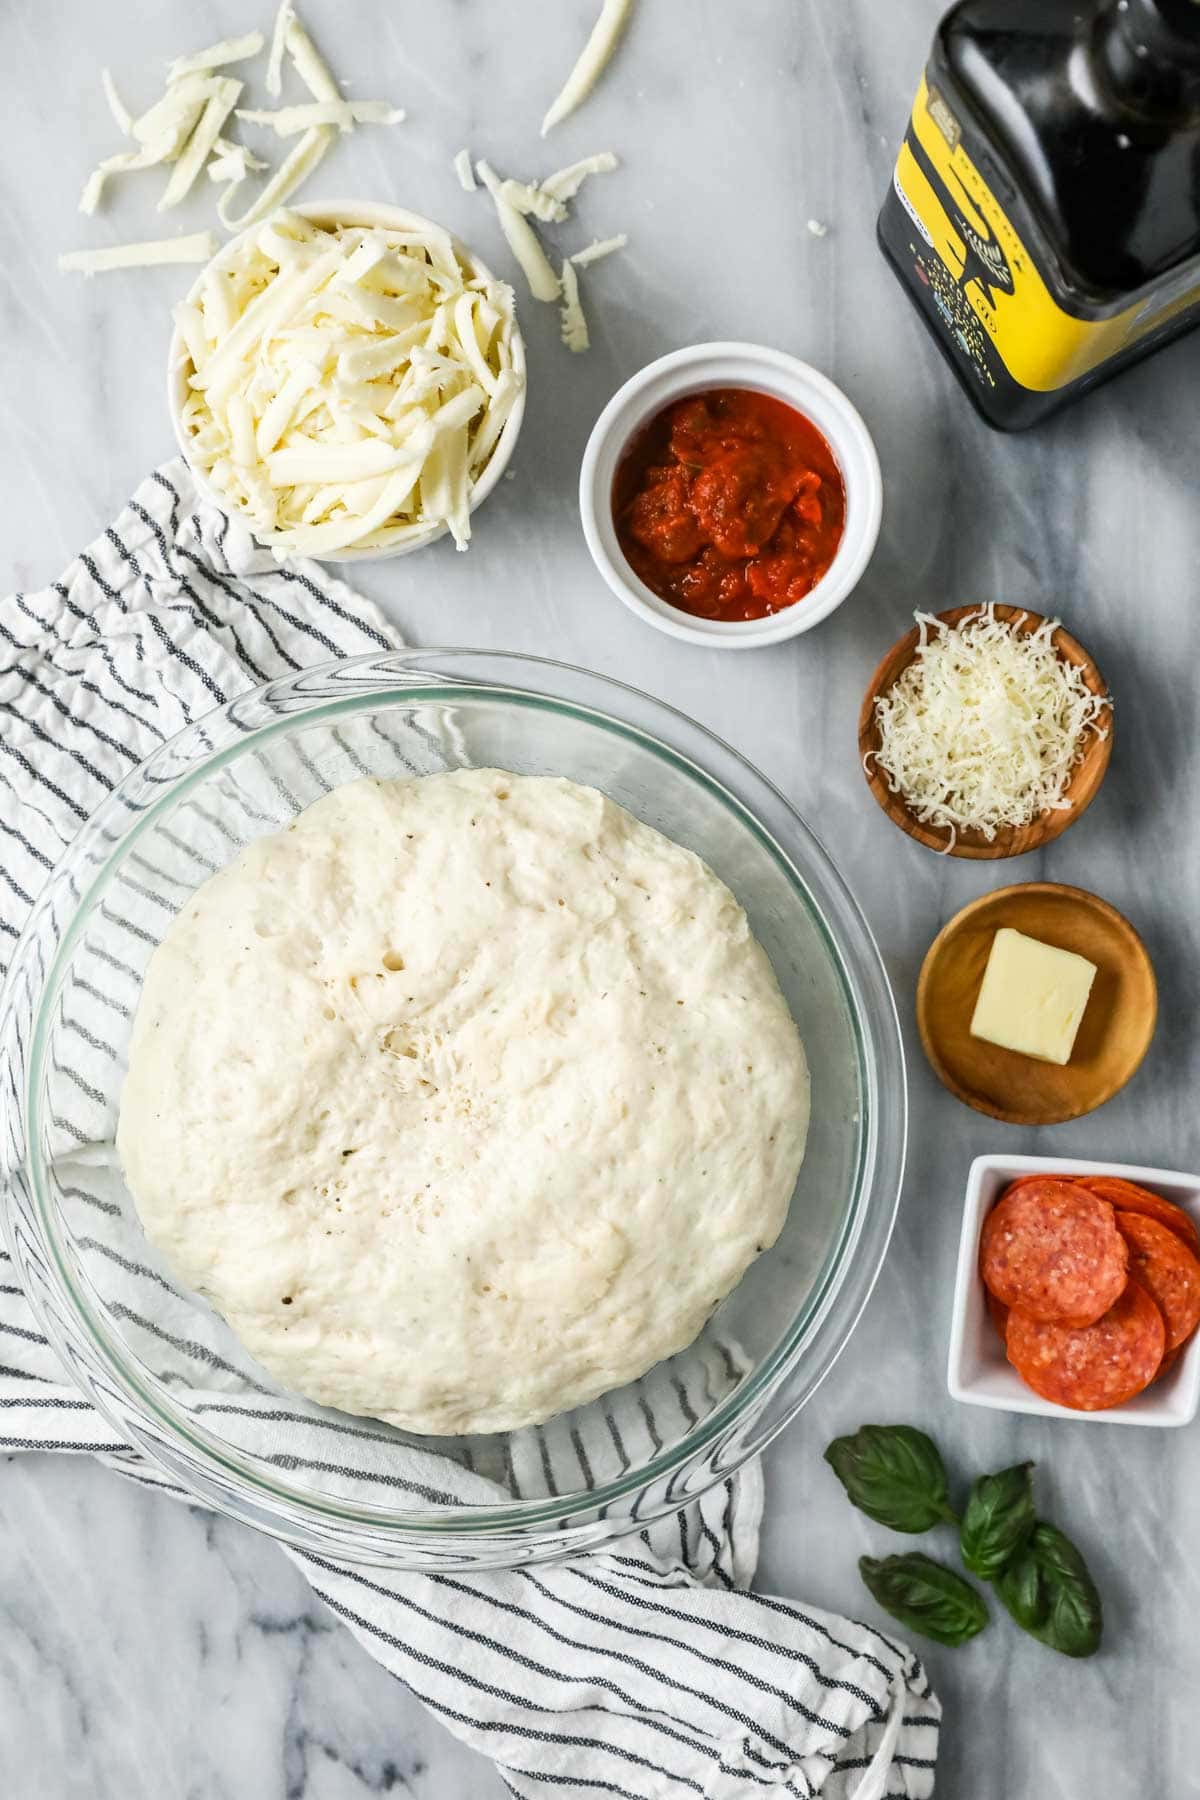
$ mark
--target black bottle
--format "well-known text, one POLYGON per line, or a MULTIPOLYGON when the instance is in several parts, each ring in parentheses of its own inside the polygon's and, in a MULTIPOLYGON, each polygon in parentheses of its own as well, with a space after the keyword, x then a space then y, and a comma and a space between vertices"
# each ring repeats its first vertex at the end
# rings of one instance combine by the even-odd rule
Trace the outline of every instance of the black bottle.
POLYGON ((1200 0, 962 0, 942 19, 878 226, 881 245, 985 419, 1003 429, 1021 429, 1200 322, 1200 0))

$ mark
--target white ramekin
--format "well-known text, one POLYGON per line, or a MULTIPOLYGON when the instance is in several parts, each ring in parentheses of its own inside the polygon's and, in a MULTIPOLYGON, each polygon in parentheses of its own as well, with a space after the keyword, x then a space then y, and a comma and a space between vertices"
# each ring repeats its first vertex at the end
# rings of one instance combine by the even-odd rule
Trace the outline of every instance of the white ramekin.
POLYGON ((1130 1400, 1112 1408, 1091 1412, 1075 1411, 1046 1400, 1029 1389, 1006 1359, 1004 1346, 989 1317, 984 1286, 979 1273, 980 1238, 985 1217, 1009 1183, 1022 1176, 1115 1177, 1155 1190, 1181 1207, 1200 1225, 1200 1176, 1157 1168, 1091 1161, 1085 1158, 982 1154, 971 1165, 964 1204, 948 1357, 948 1389, 953 1399, 965 1404, 1079 1423, 1113 1423, 1152 1427, 1181 1427, 1192 1423, 1200 1405, 1200 1333, 1191 1339, 1166 1375, 1130 1400))
MULTIPOLYGON (((293 206, 287 209, 325 228, 341 225, 398 229, 445 228, 419 214, 383 203, 351 200, 333 200, 293 206)), ((521 389, 480 479, 472 491, 469 510, 472 514, 496 487, 510 460, 522 425, 525 408, 526 357, 520 329, 514 321, 511 339, 512 366, 521 379, 521 389)), ((176 439, 199 488, 224 512, 235 511, 228 496, 215 487, 191 458, 181 409, 186 398, 185 371, 189 358, 177 329, 170 341, 167 378, 168 402, 176 439)), ((347 547, 317 561, 340 562, 389 560, 422 548, 445 535, 448 529, 443 523, 402 544, 378 549, 347 547)), ((186 299, 196 301, 210 272, 227 267, 247 238, 260 229, 263 220, 227 242, 198 275, 186 299)), ((458 256, 473 278, 495 279, 490 269, 452 233, 448 233, 458 256)), ((259 530, 249 516, 239 510, 236 514, 259 543, 272 544, 271 535, 259 530)))
POLYGON ((882 481, 875 445, 858 411, 829 377, 786 353, 749 343, 713 342, 677 350, 646 366, 620 388, 599 416, 586 445, 580 475, 580 508, 585 537, 594 562, 610 588, 637 616, 676 638, 714 648, 735 649, 762 647, 806 632, 829 616, 850 595, 866 568, 878 538, 882 508, 882 481), (748 621, 713 621, 688 614, 656 595, 634 572, 621 550, 612 513, 613 482, 621 455, 639 429, 673 400, 717 387, 738 387, 768 393, 797 408, 819 428, 832 448, 844 479, 847 508, 844 535, 831 566, 807 596, 778 613, 748 621))

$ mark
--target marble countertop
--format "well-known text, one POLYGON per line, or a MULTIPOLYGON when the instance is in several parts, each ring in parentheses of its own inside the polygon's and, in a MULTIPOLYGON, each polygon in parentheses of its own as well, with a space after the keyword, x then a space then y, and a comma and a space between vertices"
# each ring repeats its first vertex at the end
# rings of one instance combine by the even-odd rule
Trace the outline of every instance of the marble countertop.
MULTIPOLYGON (((959 1212, 969 1160, 985 1150, 1046 1151, 1196 1168, 1200 1161, 1195 971, 1200 955, 1200 844, 1194 670, 1200 663, 1195 425, 1200 336, 1183 342, 1029 437, 992 435, 968 407, 876 252, 873 223, 941 0, 644 1, 612 72, 587 107, 542 147, 536 125, 595 13, 595 2, 386 6, 356 0, 308 0, 304 15, 356 95, 383 95, 408 108, 408 124, 340 143, 309 194, 368 193, 435 214, 507 268, 490 205, 460 190, 448 162, 462 143, 521 174, 611 145, 626 166, 585 194, 578 239, 627 229, 629 253, 588 273, 594 351, 576 360, 559 349, 554 310, 522 306, 531 359, 530 408, 512 480, 489 503, 468 557, 446 544, 363 574, 361 583, 414 642, 500 646, 547 653, 648 686, 734 742, 789 794, 841 863, 882 942, 909 1042, 914 1133, 899 1225, 876 1295, 837 1370, 768 1457, 768 1518, 760 1580, 774 1590, 875 1617, 857 1581, 856 1556, 887 1537, 847 1507, 819 1455, 829 1437, 871 1418, 914 1421, 936 1434, 957 1476, 1034 1457, 1041 1501, 1085 1546, 1107 1600, 1107 1643, 1094 1662, 1073 1666, 1000 1624, 967 1649, 927 1652, 947 1712, 939 1793, 960 1800, 1200 1795, 1189 1720, 1196 1677, 1198 1435, 985 1413, 948 1400, 944 1369, 959 1212), (775 649, 730 658, 672 642, 626 615, 595 576, 578 529, 574 477, 589 425, 614 387, 647 359, 689 340, 753 337, 810 358, 848 388, 876 434, 887 491, 880 549, 857 595, 815 633, 775 649), (941 860, 896 834, 869 799, 856 764, 854 726, 865 677, 913 610, 980 597, 1060 611, 1111 674, 1120 724, 1104 796, 1079 829, 1012 869, 941 860), (1152 1054, 1131 1086, 1094 1118, 1040 1133, 998 1126, 964 1109, 937 1085, 916 1042, 912 994, 922 954, 938 926, 967 899, 1010 881, 1043 877, 1097 889, 1140 926, 1159 971, 1163 1012, 1152 1054)), ((396 1792, 424 1800, 491 1800, 500 1779, 449 1736, 322 1611, 275 1546, 227 1522, 143 1495, 92 1464, 45 1456, 0 1461, 0 1793, 50 1800, 345 1800, 396 1792)), ((149 103, 164 59, 256 22, 230 0, 95 7, 82 0, 9 0, 0 12, 0 65, 5 71, 0 471, 5 498, 0 589, 44 583, 105 523, 171 442, 162 393, 167 306, 182 287, 178 270, 67 280, 53 262, 64 246, 156 234, 154 175, 130 179, 109 222, 75 214, 81 177, 114 140, 96 78, 106 62, 133 103, 149 103)), ((179 223, 207 223, 207 195, 179 223)))

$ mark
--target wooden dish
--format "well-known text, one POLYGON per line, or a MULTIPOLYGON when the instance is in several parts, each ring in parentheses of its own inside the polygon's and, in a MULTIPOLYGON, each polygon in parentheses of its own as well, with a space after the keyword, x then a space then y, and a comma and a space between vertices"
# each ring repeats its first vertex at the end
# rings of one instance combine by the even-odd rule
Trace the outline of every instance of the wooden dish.
POLYGON ((1031 1125, 1059 1123, 1092 1112, 1119 1091, 1139 1067, 1154 1034, 1157 1012, 1157 984, 1146 949, 1132 925, 1107 902, 1081 889, 1053 883, 1029 883, 998 890, 967 905, 938 933, 924 960, 917 988, 917 1022, 928 1059, 944 1086, 973 1109, 1009 1123, 1031 1125), (1069 1063, 1060 1066, 1010 1051, 971 1036, 969 1027, 995 932, 1005 925, 1049 944, 1078 953, 1096 965, 1097 973, 1069 1063))
MULTIPOLYGON (((869 787, 882 810, 902 830, 930 849, 970 859, 985 860, 1011 857, 1037 849, 1055 839, 1082 815, 1097 793, 1110 761, 1113 733, 1111 704, 1104 722, 1105 736, 1089 731, 1083 759, 1074 770, 1064 794, 1071 802, 1070 808, 1051 810, 1025 826, 1002 828, 990 844, 978 830, 960 830, 951 848, 951 831, 924 823, 912 813, 902 796, 891 792, 885 775, 874 760, 880 746, 874 701, 887 691, 916 657, 920 630, 915 627, 886 654, 875 671, 864 697, 859 722, 859 755, 869 787)), ((1092 692, 1108 700, 1110 692, 1092 656, 1069 634, 1059 626, 1052 637, 1056 650, 1066 661, 1078 667, 1092 692)), ((1013 606, 995 605, 995 616, 1029 636, 1045 623, 1044 616, 1013 606)), ((977 604, 955 608, 936 615, 940 622, 952 629, 983 609, 977 604)))

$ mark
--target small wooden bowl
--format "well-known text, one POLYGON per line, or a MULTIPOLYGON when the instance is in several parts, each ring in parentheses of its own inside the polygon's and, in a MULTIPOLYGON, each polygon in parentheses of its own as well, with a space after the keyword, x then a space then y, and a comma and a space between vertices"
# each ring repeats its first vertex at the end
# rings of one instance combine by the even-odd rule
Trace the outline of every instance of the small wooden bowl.
POLYGON ((1136 1072, 1152 1040, 1157 1014, 1157 984, 1146 949, 1131 923, 1105 901, 1083 890, 1054 883, 1029 883, 998 890, 967 905, 939 932, 925 957, 917 988, 917 1021, 927 1057, 943 1085, 973 1109, 1009 1123, 1031 1125, 1059 1123, 1091 1112, 1115 1095, 1136 1072), (1049 944, 1078 953, 1096 965, 1097 973, 1069 1063, 1060 1066, 1009 1051, 970 1035, 970 1023, 996 930, 1006 925, 1049 944))
MULTIPOLYGON (((1064 794, 1071 807, 1046 812, 1026 826, 1002 828, 990 843, 978 831, 960 830, 951 848, 951 831, 926 824, 916 817, 900 794, 891 792, 886 777, 875 760, 881 744, 874 705, 916 658, 920 631, 916 627, 896 643, 879 664, 865 694, 859 720, 859 759, 873 796, 894 824, 928 848, 968 859, 987 860, 1011 857, 1035 850, 1055 839, 1082 815, 1097 793, 1110 761, 1113 733, 1111 703, 1104 721, 1105 736, 1090 731, 1083 758, 1073 773, 1064 794)), ((1051 640, 1060 656, 1080 669, 1090 691, 1109 700, 1109 690, 1095 662, 1075 638, 1059 627, 1051 640)), ((1029 636, 1046 622, 1043 616, 1014 606, 996 605, 995 616, 1029 636)), ((952 629, 982 610, 979 604, 955 608, 936 615, 940 622, 952 629)))

